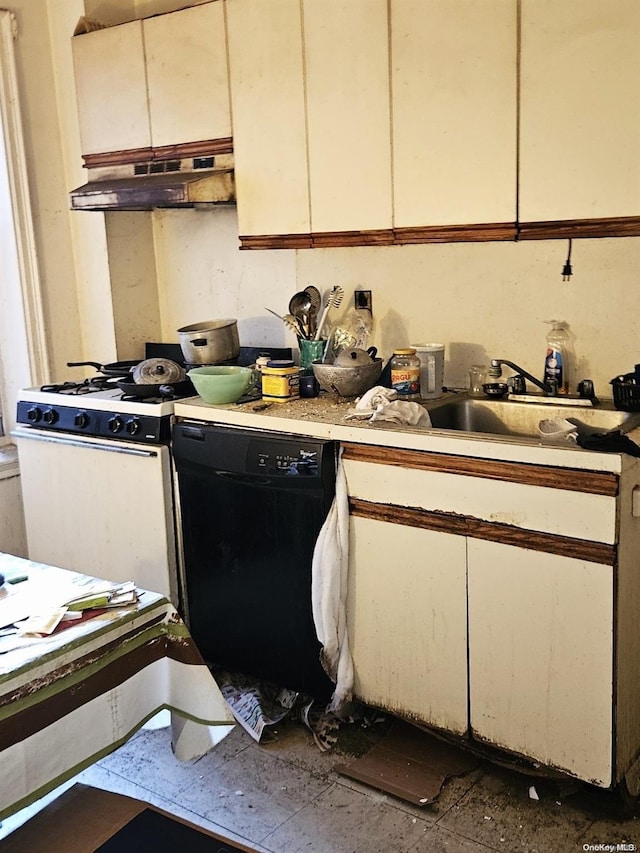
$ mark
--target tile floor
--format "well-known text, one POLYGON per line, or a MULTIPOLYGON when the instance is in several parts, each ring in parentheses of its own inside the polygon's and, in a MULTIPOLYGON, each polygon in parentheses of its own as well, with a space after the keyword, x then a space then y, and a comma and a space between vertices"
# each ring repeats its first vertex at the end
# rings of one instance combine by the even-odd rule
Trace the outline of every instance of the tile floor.
MULTIPOLYGON (((419 808, 340 776, 333 766, 365 752, 382 734, 378 725, 366 730, 357 724, 341 729, 336 749, 320 752, 309 731, 298 722, 284 721, 277 740, 260 746, 238 726, 218 747, 193 764, 180 764, 171 754, 169 728, 143 729, 126 745, 80 775, 75 780, 142 799, 233 839, 253 845, 260 853, 486 853, 490 851, 541 853, 570 853, 589 850, 640 850, 640 819, 621 815, 616 797, 573 781, 533 778, 482 760, 472 772, 446 782, 436 803, 419 808), (529 785, 534 784, 539 800, 529 798, 529 785)), ((26 818, 23 812, 6 820, 0 832, 0 839, 26 818)))

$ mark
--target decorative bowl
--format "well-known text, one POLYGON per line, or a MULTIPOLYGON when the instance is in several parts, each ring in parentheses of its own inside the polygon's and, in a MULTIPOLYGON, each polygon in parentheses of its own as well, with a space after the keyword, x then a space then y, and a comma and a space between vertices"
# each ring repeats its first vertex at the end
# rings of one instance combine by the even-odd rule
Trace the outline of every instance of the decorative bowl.
POLYGON ((377 358, 369 363, 351 367, 332 364, 324 364, 317 361, 312 363, 313 372, 321 388, 326 391, 336 393, 342 397, 354 397, 362 395, 377 383, 382 371, 382 358, 377 358))
POLYGON ((217 405, 235 402, 246 392, 253 378, 253 370, 247 367, 231 365, 195 367, 188 371, 187 375, 191 380, 199 396, 207 403, 217 405))

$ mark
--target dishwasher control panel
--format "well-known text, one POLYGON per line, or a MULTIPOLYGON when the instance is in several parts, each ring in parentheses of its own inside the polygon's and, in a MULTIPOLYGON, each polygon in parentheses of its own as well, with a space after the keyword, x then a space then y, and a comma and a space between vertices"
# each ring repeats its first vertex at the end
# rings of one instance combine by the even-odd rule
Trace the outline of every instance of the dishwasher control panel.
POLYGON ((288 476, 318 476, 320 464, 320 449, 316 447, 298 447, 293 450, 289 441, 285 447, 279 448, 267 448, 259 445, 251 448, 248 460, 247 470, 253 473, 264 473, 288 476))

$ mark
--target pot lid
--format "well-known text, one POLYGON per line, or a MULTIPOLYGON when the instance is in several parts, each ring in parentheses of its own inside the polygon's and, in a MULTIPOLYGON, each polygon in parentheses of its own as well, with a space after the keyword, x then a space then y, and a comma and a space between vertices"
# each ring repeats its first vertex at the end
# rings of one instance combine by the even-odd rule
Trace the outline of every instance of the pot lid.
POLYGON ((351 348, 349 349, 343 349, 336 357, 334 361, 335 365, 343 367, 354 367, 372 363, 374 359, 372 357, 370 353, 362 349, 356 348, 351 348))
POLYGON ((153 358, 142 361, 133 369, 132 374, 135 384, 167 384, 179 382, 184 380, 186 376, 185 370, 178 364, 168 359, 160 358, 153 358))

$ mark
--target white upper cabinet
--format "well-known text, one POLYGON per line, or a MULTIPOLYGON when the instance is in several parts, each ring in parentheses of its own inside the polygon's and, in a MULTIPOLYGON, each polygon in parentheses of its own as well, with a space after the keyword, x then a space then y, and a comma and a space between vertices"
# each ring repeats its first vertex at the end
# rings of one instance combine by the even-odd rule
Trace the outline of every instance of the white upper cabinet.
POLYGON ((522 0, 521 76, 520 221, 527 222, 633 216, 640 215, 640 100, 637 93, 640 76, 640 2, 633 0, 522 0))
POLYGON ((152 146, 156 147, 203 140, 227 138, 232 136, 224 13, 224 3, 218 1, 147 19, 143 22, 152 146))
POLYGON ((264 3, 253 0, 228 0, 227 7, 234 142, 239 229, 240 235, 307 234, 311 231, 310 220, 303 65, 302 22, 299 0, 270 0, 264 3))
POLYGON ((214 1, 171 13, 95 31, 72 39, 79 114, 82 153, 86 155, 172 145, 232 137, 224 12, 223 0, 214 1))
POLYGON ((393 143, 394 226, 398 227, 516 221, 517 87, 517 3, 505 0, 391 0, 391 63, 393 143))
POLYGON ((72 42, 82 151, 84 155, 146 147, 151 146, 142 29, 141 20, 73 37, 72 42))
POLYGON ((303 0, 309 153, 309 174, 312 232, 361 230, 392 228, 388 20, 387 0, 303 0))

